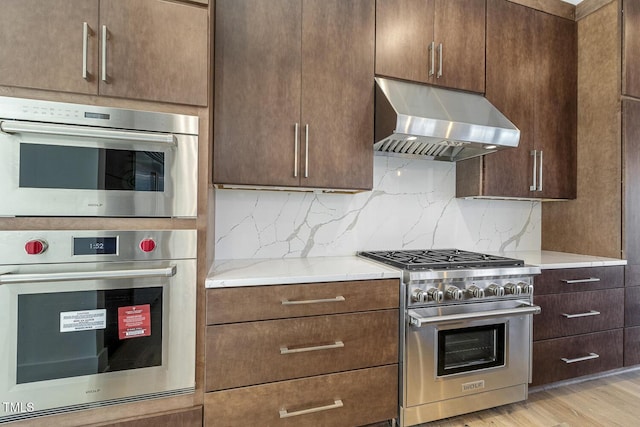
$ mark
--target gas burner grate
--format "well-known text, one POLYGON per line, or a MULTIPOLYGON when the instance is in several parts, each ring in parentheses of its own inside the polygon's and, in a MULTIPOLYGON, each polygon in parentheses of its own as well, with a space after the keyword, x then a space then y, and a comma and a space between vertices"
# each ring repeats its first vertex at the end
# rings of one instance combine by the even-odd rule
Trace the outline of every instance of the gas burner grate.
POLYGON ((524 262, 521 260, 486 254, 455 249, 433 249, 431 250, 406 250, 384 251, 370 251, 360 252, 359 255, 365 257, 390 265, 407 270, 436 269, 478 268, 495 267, 524 266, 524 262))

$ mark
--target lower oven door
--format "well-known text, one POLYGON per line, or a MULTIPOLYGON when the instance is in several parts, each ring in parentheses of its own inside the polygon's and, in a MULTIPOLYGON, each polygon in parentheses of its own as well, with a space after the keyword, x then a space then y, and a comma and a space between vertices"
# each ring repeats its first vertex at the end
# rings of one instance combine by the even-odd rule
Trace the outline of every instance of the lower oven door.
POLYGON ((87 263, 51 266, 44 265, 30 266, 28 272, 21 271, 0 275, 0 356, 0 422, 133 400, 191 392, 195 389, 195 260, 178 260, 129 263, 87 263))
POLYGON ((404 407, 410 407, 509 387, 530 382, 532 326, 532 314, 539 312, 539 308, 522 301, 511 301, 465 304, 455 306, 409 310, 409 324, 406 330, 406 346, 404 370, 405 398, 404 407))

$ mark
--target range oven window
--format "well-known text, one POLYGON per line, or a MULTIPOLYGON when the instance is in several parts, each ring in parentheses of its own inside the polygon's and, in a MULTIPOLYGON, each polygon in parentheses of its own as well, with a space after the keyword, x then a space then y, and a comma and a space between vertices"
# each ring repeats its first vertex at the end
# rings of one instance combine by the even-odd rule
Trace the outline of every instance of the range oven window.
POLYGON ((474 371, 491 367, 505 365, 505 323, 500 324, 438 331, 437 376, 444 376, 458 373, 474 371))
POLYGON ((162 345, 163 287, 158 287, 139 288, 18 295, 17 371, 16 384, 157 366, 162 365, 162 345))
POLYGON ((23 143, 20 147, 20 163, 19 184, 21 188, 42 188, 137 191, 164 192, 165 153, 161 152, 126 150, 41 144, 23 143))

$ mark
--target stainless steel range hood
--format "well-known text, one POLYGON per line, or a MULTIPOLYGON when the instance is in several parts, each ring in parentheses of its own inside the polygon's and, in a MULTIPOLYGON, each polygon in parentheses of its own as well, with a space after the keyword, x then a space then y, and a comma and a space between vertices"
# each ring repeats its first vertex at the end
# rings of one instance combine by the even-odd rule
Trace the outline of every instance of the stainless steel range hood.
POLYGON ((518 147, 520 131, 499 111, 487 99, 480 95, 440 88, 419 84, 376 77, 375 151, 392 154, 448 161, 456 161, 478 156, 504 149, 518 147))

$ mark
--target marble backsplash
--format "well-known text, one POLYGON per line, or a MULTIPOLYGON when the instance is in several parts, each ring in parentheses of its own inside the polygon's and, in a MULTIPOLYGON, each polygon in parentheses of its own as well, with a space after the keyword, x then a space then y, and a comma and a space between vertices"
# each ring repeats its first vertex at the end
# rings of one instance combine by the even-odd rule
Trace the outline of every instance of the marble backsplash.
POLYGON ((484 252, 539 250, 541 245, 541 202, 500 200, 468 200, 455 198, 455 163, 381 156, 374 156, 374 187, 372 191, 353 194, 334 194, 303 192, 238 190, 215 190, 215 259, 306 257, 351 255, 360 250, 443 248, 455 248, 484 252))

